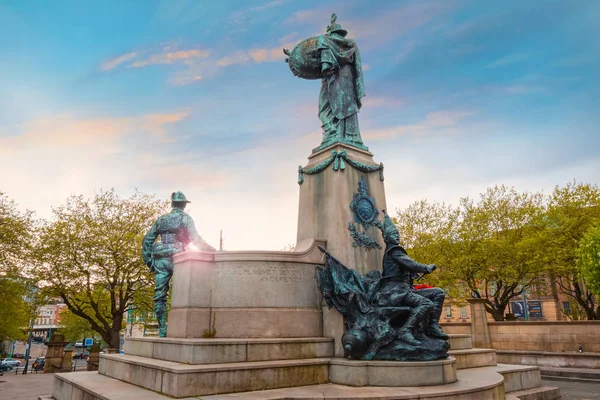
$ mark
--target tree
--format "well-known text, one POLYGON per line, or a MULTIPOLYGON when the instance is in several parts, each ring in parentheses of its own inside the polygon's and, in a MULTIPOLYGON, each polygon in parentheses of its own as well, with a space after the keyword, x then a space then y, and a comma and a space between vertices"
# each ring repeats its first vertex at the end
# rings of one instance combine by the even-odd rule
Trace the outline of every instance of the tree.
POLYGON ((89 321, 76 315, 66 307, 59 313, 59 319, 60 333, 64 335, 66 341, 73 343, 78 342, 85 338, 98 336, 97 332, 93 330, 89 321))
POLYGON ((600 296, 600 225, 589 229, 581 240, 579 246, 577 253, 578 259, 578 266, 589 290, 596 296, 600 296))
POLYGON ((156 200, 153 196, 145 195, 138 192, 128 198, 120 198, 113 190, 100 192, 90 199, 79 196, 70 196, 65 204, 53 210, 53 218, 43 226, 36 254, 38 262, 35 274, 48 295, 61 297, 71 313, 87 321, 95 332, 112 348, 118 348, 120 344, 120 334, 124 326, 124 315, 135 302, 150 304, 152 300, 147 298, 151 293, 152 281, 151 275, 141 258, 141 240, 156 218, 166 210, 166 202, 156 200))
POLYGON ((520 295, 548 271, 542 246, 543 234, 544 198, 540 193, 518 192, 503 185, 488 189, 481 197, 478 207, 489 233, 488 237, 484 242, 484 250, 487 254, 485 267, 481 272, 482 284, 472 288, 474 297, 484 298, 486 309, 497 321, 502 321, 507 307, 511 299, 520 295))
POLYGON ((24 267, 25 261, 30 252, 35 230, 35 222, 31 211, 20 212, 17 208, 17 204, 11 200, 2 192, 0 192, 0 276, 19 276, 20 269, 24 267))
POLYGON ((586 282, 578 261, 578 249, 584 236, 591 227, 600 225, 600 191, 596 185, 572 181, 563 187, 556 186, 549 200, 545 218, 546 227, 545 232, 545 242, 546 258, 549 265, 552 269, 552 273, 561 291, 578 304, 578 308, 583 310, 589 320, 600 320, 600 305, 590 288, 586 286, 586 282))
POLYGON ((503 320, 505 311, 511 299, 519 295, 533 284, 537 277, 545 271, 545 264, 541 256, 540 242, 542 237, 543 198, 540 194, 520 193, 502 186, 487 189, 477 203, 468 198, 461 199, 459 206, 455 208, 441 204, 430 204, 425 201, 415 203, 406 210, 399 212, 397 218, 402 235, 402 240, 416 258, 423 262, 439 264, 437 283, 434 278, 433 283, 442 286, 452 297, 465 296, 484 299, 486 310, 497 320, 503 320))
POLYGON ((26 338, 26 331, 29 326, 34 310, 31 303, 26 300, 31 294, 28 285, 20 279, 4 277, 0 277, 0 342, 4 340, 22 340, 26 338))
POLYGON ((453 265, 455 247, 452 246, 452 238, 457 227, 458 215, 458 210, 443 203, 429 203, 425 199, 412 204, 404 210, 398 210, 394 220, 400 232, 402 244, 407 250, 410 256, 419 262, 436 264, 438 268, 434 274, 426 275, 423 281, 430 285, 444 288, 451 298, 462 298, 467 296, 464 285, 457 285, 453 275, 448 267, 453 265))

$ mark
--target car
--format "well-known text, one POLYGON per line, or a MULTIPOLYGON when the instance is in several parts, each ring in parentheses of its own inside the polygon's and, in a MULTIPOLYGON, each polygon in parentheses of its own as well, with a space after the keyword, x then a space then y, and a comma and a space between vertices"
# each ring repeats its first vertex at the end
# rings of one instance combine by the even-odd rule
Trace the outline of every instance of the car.
POLYGON ((1 362, 0 363, 0 376, 2 376, 4 372, 5 371, 9 371, 13 369, 14 368, 9 365, 5 364, 1 362))
POLYGON ((3 364, 11 366, 11 368, 19 367, 21 366, 21 362, 19 360, 12 358, 5 358, 0 361, 3 364))
POLYGON ((39 371, 44 369, 45 365, 45 357, 38 357, 34 362, 32 367, 34 371, 39 371))
POLYGON ((89 357, 89 353, 87 352, 78 352, 73 354, 72 359, 87 359, 89 357))
POLYGON ((23 359, 25 358, 25 354, 19 353, 13 353, 12 358, 17 359, 23 359))

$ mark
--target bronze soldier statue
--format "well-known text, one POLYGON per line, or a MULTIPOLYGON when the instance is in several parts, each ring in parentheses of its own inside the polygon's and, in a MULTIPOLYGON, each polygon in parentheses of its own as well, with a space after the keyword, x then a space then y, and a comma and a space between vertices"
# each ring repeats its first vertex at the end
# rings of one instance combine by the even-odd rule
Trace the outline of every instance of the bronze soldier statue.
POLYGON ((154 309, 158 321, 160 337, 166 337, 167 330, 166 323, 166 306, 171 278, 173 274, 173 255, 183 251, 192 243, 200 250, 217 251, 202 239, 197 232, 192 218, 183 211, 189 202, 183 192, 174 192, 171 196, 172 209, 170 213, 160 216, 144 237, 142 245, 142 255, 144 263, 148 266, 155 276, 154 309), (160 241, 156 240, 160 237, 160 241))
POLYGON ((382 263, 383 270, 380 289, 375 298, 375 302, 383 306, 405 306, 413 307, 408 318, 398 333, 400 338, 407 343, 416 346, 421 343, 414 337, 414 331, 418 324, 428 317, 429 323, 424 332, 426 336, 448 340, 448 335, 443 332, 439 325, 439 320, 442 312, 445 293, 441 288, 431 288, 415 290, 413 285, 415 276, 432 273, 437 267, 433 264, 422 264, 415 261, 408 256, 406 250, 399 245, 400 239, 399 232, 392 220, 384 210, 384 219, 382 233, 386 246, 382 263))

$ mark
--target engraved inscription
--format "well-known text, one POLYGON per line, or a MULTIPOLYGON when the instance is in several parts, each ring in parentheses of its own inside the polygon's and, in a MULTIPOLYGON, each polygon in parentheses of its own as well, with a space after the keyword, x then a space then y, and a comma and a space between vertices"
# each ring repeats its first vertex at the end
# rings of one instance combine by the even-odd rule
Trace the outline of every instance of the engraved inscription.
POLYGON ((286 283, 298 283, 309 279, 313 280, 314 274, 311 268, 301 268, 282 265, 277 266, 263 265, 253 265, 241 264, 239 265, 225 265, 217 267, 216 272, 217 276, 228 277, 238 276, 246 278, 250 280, 263 282, 286 283))

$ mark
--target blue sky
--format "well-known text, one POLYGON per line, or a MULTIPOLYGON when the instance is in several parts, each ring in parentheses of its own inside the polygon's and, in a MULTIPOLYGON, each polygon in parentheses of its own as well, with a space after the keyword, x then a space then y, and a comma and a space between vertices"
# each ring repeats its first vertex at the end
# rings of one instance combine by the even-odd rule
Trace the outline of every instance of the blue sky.
POLYGON ((295 242, 298 195, 296 169, 320 142, 320 122, 316 114, 320 82, 295 79, 283 61, 282 47, 293 48, 301 39, 324 32, 332 12, 361 49, 367 94, 359 118, 365 144, 386 167, 387 204, 399 209, 421 198, 455 203, 463 196, 476 196, 489 185, 506 184, 521 190, 546 191, 573 179, 597 183, 600 170, 600 40, 600 2, 594 0, 481 2, 476 0, 346 1, 210 1, 188 0, 71 2, 8 1, 0 2, 0 189, 44 218, 70 194, 92 194, 96 190, 114 187, 125 196, 137 188, 166 198, 173 190, 183 190, 193 201, 189 210, 206 239, 216 244, 219 230, 223 228, 226 249, 280 249, 295 242))

